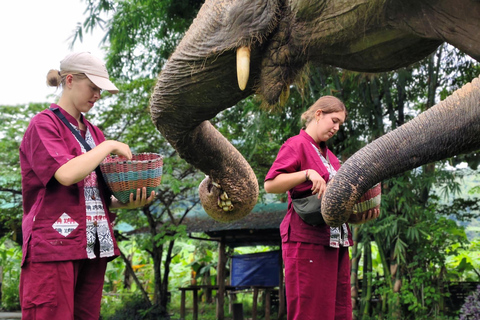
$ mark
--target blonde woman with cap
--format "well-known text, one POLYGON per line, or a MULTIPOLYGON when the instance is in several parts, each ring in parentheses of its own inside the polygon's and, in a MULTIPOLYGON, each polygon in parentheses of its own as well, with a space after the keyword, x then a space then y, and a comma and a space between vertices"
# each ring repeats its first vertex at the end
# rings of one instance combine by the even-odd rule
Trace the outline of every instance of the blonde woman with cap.
MULTIPOLYGON (((302 214, 295 204, 298 200, 310 198, 320 199, 326 188, 326 184, 340 168, 340 162, 327 146, 327 141, 337 133, 347 116, 347 111, 343 102, 334 96, 322 96, 302 114, 303 127, 298 135, 291 137, 282 145, 275 160, 265 178, 264 187, 266 192, 279 194, 288 192, 288 210, 280 226, 285 276, 287 320, 352 320, 349 247, 353 245, 352 234, 347 222, 340 227, 330 227, 323 220, 319 211, 315 212, 319 220, 312 219, 302 214)), ((377 218, 380 213, 378 209, 371 209, 358 223, 363 223, 377 218)))
POLYGON ((95 319, 99 319, 101 298, 107 262, 119 255, 112 227, 115 216, 109 209, 142 207, 154 200, 155 192, 148 195, 145 188, 130 196, 130 202, 125 204, 112 197, 96 170, 102 160, 111 153, 131 159, 133 155, 128 145, 118 141, 106 140, 101 130, 89 122, 84 116, 101 97, 102 89, 116 94, 119 90, 109 79, 108 73, 103 62, 86 51, 67 55, 60 63, 60 70, 50 70, 47 76, 47 85, 64 88, 59 101, 33 117, 25 133, 20 148, 24 216, 22 224, 23 238, 23 252, 20 282, 20 299, 22 310, 22 319, 95 319))

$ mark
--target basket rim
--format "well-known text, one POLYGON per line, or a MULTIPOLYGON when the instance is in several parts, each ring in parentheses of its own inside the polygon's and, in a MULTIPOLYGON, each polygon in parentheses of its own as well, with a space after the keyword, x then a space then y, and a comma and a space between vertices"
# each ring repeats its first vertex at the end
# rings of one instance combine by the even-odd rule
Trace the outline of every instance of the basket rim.
POLYGON ((163 160, 163 156, 161 154, 155 153, 148 153, 147 152, 143 153, 133 154, 132 157, 135 156, 148 155, 152 155, 156 156, 156 158, 144 160, 134 160, 133 158, 129 160, 122 156, 114 155, 109 155, 106 157, 104 159, 100 164, 100 166, 114 165, 118 164, 122 164, 129 163, 127 164, 143 163, 156 162, 162 160, 163 160), (106 161, 107 159, 111 159, 111 161, 106 161), (119 160, 123 158, 126 160, 119 160))

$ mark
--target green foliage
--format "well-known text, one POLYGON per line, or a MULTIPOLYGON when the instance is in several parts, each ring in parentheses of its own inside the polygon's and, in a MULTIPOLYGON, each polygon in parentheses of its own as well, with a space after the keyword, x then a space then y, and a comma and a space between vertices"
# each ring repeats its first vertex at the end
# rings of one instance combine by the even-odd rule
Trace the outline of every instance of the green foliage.
POLYGON ((163 224, 160 228, 158 232, 153 238, 154 241, 156 241, 156 245, 158 246, 166 243, 172 241, 174 241, 180 238, 185 237, 186 237, 186 226, 184 225, 167 224, 163 224))
POLYGON ((144 0, 113 1, 109 0, 96 0, 94 1, 85 1, 87 5, 87 17, 83 24, 78 25, 72 39, 72 45, 76 40, 81 40, 84 32, 101 29, 107 32, 103 41, 108 42, 108 57, 107 68, 113 77, 126 82, 132 81, 136 77, 149 77, 156 76, 183 36, 185 31, 193 20, 204 1, 198 0, 166 0, 162 1, 144 0))
POLYGON ((7 106, 0 106, 0 205, 0 238, 8 234, 13 240, 22 243, 20 228, 22 215, 21 176, 19 162, 19 147, 25 131, 33 115, 46 108, 48 104, 31 104, 29 105, 7 106))
MULTIPOLYGON (((102 319, 107 320, 153 320, 170 319, 163 316, 163 312, 156 307, 152 307, 147 304, 140 296, 136 295, 130 295, 122 300, 121 306, 114 310, 102 312, 102 319)), ((103 311, 107 308, 102 308, 103 311)))
POLYGON ((446 249, 447 258, 445 262, 448 270, 449 270, 450 279, 461 281, 470 281, 474 282, 479 280, 480 274, 480 238, 477 238, 469 243, 468 245, 456 243, 451 244, 451 246, 446 249))
POLYGON ((16 311, 20 309, 18 288, 19 284, 20 266, 22 256, 21 247, 17 244, 9 240, 6 237, 0 238, 0 271, 2 271, 0 278, 4 280, 1 284, 1 309, 8 311, 16 311))

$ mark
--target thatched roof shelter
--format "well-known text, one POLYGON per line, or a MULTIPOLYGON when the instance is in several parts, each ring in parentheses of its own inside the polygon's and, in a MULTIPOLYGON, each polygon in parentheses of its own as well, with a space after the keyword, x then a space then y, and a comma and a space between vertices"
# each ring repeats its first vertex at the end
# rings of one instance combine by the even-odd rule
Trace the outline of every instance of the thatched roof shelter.
MULTIPOLYGON (((203 208, 189 212, 182 223, 187 226, 187 232, 192 238, 196 238, 192 233, 204 233, 210 237, 203 240, 213 240, 219 242, 219 256, 217 266, 217 286, 213 286, 217 292, 217 319, 224 319, 223 309, 225 289, 225 280, 226 274, 225 270, 227 258, 226 255, 226 246, 232 247, 266 245, 281 246, 281 240, 279 226, 287 211, 287 204, 278 202, 266 204, 257 204, 251 212, 245 218, 231 222, 219 222, 207 215, 203 208)), ((279 317, 283 317, 285 313, 285 299, 283 294, 279 294, 279 317)), ((283 280, 283 269, 280 267, 279 278, 279 287, 278 292, 284 293, 283 280)), ((198 288, 188 287, 179 289, 184 290, 193 290, 195 295, 198 288)), ((282 261, 278 261, 281 267, 283 265, 282 261)), ((267 288, 269 293, 271 288, 267 288)), ((184 302, 184 294, 182 300, 184 302)))
POLYGON ((187 227, 187 233, 206 233, 210 238, 217 239, 223 239, 226 245, 232 247, 264 245, 279 245, 281 240, 279 230, 279 226, 285 215, 287 210, 287 203, 277 203, 257 204, 252 211, 245 217, 239 220, 231 222, 219 222, 208 216, 204 210, 198 210, 189 213, 183 222, 187 227))

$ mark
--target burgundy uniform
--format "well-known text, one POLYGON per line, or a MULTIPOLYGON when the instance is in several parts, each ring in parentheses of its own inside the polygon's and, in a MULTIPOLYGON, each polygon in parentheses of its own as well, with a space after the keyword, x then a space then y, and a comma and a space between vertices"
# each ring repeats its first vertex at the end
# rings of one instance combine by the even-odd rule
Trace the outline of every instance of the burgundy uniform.
MULTIPOLYGON (((350 268, 348 247, 353 244, 351 233, 347 225, 337 228, 332 228, 326 225, 314 226, 305 223, 294 210, 291 198, 302 198, 312 194, 310 181, 306 181, 288 191, 288 206, 287 213, 280 226, 283 256, 285 267, 285 277, 287 301, 288 320, 318 320, 320 315, 322 320, 339 319, 348 319, 352 318, 350 283, 350 268)), ((265 179, 270 180, 283 173, 291 173, 308 169, 317 171, 327 183, 331 174, 335 174, 340 167, 340 163, 334 154, 327 148, 326 155, 321 155, 319 145, 302 129, 299 135, 289 138, 282 146, 265 179)))

